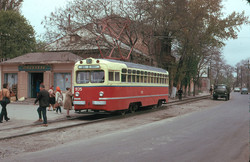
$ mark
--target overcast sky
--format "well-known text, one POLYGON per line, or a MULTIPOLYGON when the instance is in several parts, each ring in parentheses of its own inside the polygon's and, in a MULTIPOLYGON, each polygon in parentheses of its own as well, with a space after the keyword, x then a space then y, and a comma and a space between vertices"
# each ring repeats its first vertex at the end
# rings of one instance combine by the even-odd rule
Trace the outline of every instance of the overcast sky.
MULTIPOLYGON (((57 8, 65 6, 67 1, 71 1, 69 0, 24 0, 22 9, 22 13, 24 16, 30 23, 34 28, 35 32, 36 30, 37 35, 39 35, 45 32, 41 23, 45 16, 47 16, 57 8)), ((237 64, 239 62, 244 59, 250 58, 250 25, 246 25, 242 27, 237 40, 231 40, 225 41, 226 45, 222 51, 223 54, 227 63, 233 66, 237 64)), ((223 11, 226 14, 232 13, 233 11, 240 12, 245 11, 245 14, 250 17, 250 5, 246 4, 246 0, 223 0, 223 4, 225 8, 223 11)))

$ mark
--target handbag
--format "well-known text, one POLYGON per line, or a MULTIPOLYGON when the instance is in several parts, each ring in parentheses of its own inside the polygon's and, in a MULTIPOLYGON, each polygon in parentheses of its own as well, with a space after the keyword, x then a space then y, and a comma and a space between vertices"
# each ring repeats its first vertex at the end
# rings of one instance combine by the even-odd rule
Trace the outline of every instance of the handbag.
POLYGON ((10 102, 9 98, 7 97, 3 97, 2 102, 2 103, 9 104, 10 102))

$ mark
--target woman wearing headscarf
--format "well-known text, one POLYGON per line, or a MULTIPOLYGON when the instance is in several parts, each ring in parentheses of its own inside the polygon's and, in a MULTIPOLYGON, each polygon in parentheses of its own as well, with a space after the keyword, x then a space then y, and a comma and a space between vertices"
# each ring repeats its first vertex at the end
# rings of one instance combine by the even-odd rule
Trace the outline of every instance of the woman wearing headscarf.
POLYGON ((59 86, 57 86, 56 88, 55 99, 56 103, 55 106, 57 114, 59 109, 60 113, 63 113, 61 111, 61 107, 63 103, 63 96, 59 86))

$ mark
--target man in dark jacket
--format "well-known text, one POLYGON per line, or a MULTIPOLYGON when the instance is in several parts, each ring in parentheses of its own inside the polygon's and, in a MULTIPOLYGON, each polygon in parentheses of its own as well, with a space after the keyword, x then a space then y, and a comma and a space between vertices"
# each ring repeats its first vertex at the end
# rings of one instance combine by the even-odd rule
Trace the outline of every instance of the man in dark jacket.
POLYGON ((39 118, 38 122, 39 120, 41 123, 42 119, 41 120, 42 116, 41 118, 42 115, 40 114, 43 114, 43 126, 48 126, 47 123, 46 109, 49 105, 49 94, 47 90, 45 90, 45 87, 42 83, 40 86, 40 92, 39 92, 37 97, 34 103, 34 106, 39 100, 39 106, 37 110, 38 112, 39 118))

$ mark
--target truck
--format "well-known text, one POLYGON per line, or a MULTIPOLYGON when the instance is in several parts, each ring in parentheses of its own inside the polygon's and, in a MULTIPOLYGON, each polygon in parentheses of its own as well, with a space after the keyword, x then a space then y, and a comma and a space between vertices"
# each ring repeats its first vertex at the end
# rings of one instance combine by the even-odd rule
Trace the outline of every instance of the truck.
POLYGON ((218 84, 214 86, 213 97, 214 100, 217 100, 219 98, 225 98, 226 101, 230 99, 230 87, 225 84, 218 84))

